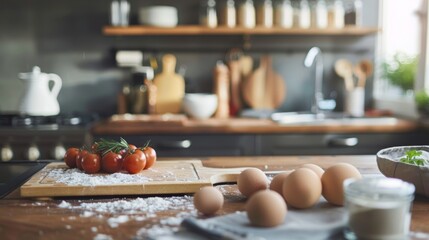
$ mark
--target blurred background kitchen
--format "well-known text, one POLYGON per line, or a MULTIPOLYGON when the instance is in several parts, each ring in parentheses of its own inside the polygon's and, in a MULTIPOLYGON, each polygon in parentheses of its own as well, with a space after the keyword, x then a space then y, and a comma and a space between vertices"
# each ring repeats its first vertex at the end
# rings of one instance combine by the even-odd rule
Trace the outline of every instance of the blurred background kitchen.
MULTIPOLYGON (((429 101, 425 93, 427 8, 427 1, 337 0, 190 0, 104 1, 0 0, 0 99, 2 160, 17 159, 59 159, 65 148, 99 137, 124 137, 142 144, 150 138, 162 156, 259 155, 304 154, 372 154, 384 146, 400 144, 424 144, 424 134, 419 127, 429 101), (57 97, 49 98, 29 96, 37 70, 34 66, 40 67, 40 73, 52 73, 60 76, 61 86, 57 97), (201 114, 191 102, 186 112, 181 108, 184 100, 193 102, 191 93, 217 93, 216 108, 208 120, 194 120, 201 114), (175 83, 156 84, 168 68, 165 64, 172 66, 175 83), (362 89, 356 112, 347 100, 355 88, 362 89), (303 119, 292 120, 292 129, 287 127, 289 112, 309 112, 303 119), (139 114, 139 127, 130 128, 129 116, 123 113, 139 114), (171 124, 160 118, 147 118, 152 114, 161 114, 173 112, 171 124), (349 117, 378 117, 374 122, 352 122, 349 117), (223 95, 222 91, 228 92, 227 113, 220 113, 223 95), (40 107, 57 102, 60 111, 45 112, 40 107), (327 122, 333 115, 349 120, 327 122), (235 122, 248 117, 262 122, 235 122), (277 119, 273 118, 273 112, 288 113, 277 119), (267 123, 266 131, 252 128, 267 123), (228 127, 211 130, 206 130, 217 124, 228 127), (298 132, 293 127, 298 125, 309 130, 298 132), (233 71, 238 71, 239 80, 233 80, 233 71), (197 122, 195 128, 185 122, 189 120, 197 122), (405 126, 395 118, 407 119, 405 126), (72 137, 68 134, 80 131, 81 135, 72 137), (224 75, 227 79, 226 90, 222 84, 224 75), (275 129, 264 120, 277 124, 275 129), (338 129, 332 128, 331 123, 338 124, 338 129), (170 107, 180 103, 180 109, 170 107), (151 93, 152 85, 159 88, 151 93), (239 61, 239 69, 232 67, 239 61), (90 131, 94 123, 99 127, 90 131), (161 5, 170 8, 152 8, 161 5), (168 105, 162 109, 163 100, 168 105), (154 101, 151 107, 151 94, 154 101), (116 119, 114 125, 108 124, 116 119)), ((51 81, 47 84, 51 88, 56 84, 51 81)))

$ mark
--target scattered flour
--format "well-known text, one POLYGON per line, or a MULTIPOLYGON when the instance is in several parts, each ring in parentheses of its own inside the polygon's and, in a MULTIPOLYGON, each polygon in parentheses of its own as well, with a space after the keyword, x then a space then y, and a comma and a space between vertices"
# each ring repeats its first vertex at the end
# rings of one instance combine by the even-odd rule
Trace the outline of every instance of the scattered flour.
POLYGON ((58 206, 60 208, 70 208, 71 206, 71 204, 63 200, 58 206))
MULTIPOLYGON (((107 223, 111 228, 115 228, 122 224, 132 220, 135 221, 144 221, 154 217, 158 217, 160 213, 167 211, 177 211, 177 213, 172 216, 171 214, 160 219, 158 224, 153 225, 149 227, 139 229, 136 234, 138 238, 153 237, 164 235, 170 235, 179 230, 180 224, 184 218, 191 217, 196 217, 198 213, 193 204, 193 196, 175 196, 173 197, 157 197, 141 198, 117 200, 113 201, 87 202, 80 201, 78 205, 73 205, 69 202, 63 201, 57 207, 78 210, 82 210, 81 217, 90 217, 99 214, 103 217, 103 214, 107 214, 112 217, 107 218, 107 223)), ((99 233, 98 233, 94 240, 108 240, 113 237, 99 233)), ((99 231, 96 227, 91 227, 91 231, 95 233, 99 231)))
POLYGON ((115 228, 119 226, 119 224, 121 224, 129 221, 129 217, 126 215, 122 215, 117 217, 112 217, 107 220, 108 223, 111 228, 115 228))
POLYGON ((63 183, 67 185, 95 186, 102 185, 120 184, 131 183, 143 183, 150 182, 151 179, 141 175, 137 174, 116 173, 103 175, 89 174, 84 173, 77 169, 56 168, 58 169, 53 169, 48 173, 47 178, 53 179, 59 183, 63 183))
POLYGON ((112 240, 114 239, 110 236, 105 234, 98 233, 100 234, 98 234, 92 239, 95 240, 112 240))
POLYGON ((94 216, 96 214, 94 212, 86 211, 85 211, 79 216, 87 218, 90 217, 94 216))

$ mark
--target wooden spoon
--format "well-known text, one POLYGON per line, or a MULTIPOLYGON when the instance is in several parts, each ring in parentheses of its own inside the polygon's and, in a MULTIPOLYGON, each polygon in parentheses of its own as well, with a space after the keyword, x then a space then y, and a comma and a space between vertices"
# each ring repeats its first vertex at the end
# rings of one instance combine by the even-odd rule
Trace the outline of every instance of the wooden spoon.
POLYGON ((364 88, 365 86, 366 80, 373 72, 373 64, 368 60, 362 60, 356 65, 354 70, 356 75, 358 76, 358 82, 357 86, 360 87, 364 88))
POLYGON ((338 75, 343 78, 344 78, 345 82, 345 87, 347 91, 351 91, 352 90, 354 86, 353 79, 353 66, 351 62, 345 59, 340 59, 336 61, 335 66, 335 70, 337 74, 338 75))

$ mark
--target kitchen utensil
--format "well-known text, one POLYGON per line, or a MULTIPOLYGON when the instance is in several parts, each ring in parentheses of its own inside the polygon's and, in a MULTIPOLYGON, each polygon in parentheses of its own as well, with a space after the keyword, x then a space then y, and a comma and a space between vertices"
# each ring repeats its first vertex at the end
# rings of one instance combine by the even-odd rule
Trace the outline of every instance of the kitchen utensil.
POLYGON ((353 117, 363 117, 365 113, 365 89, 362 87, 356 87, 349 91, 346 91, 347 93, 345 97, 344 112, 348 114, 353 117))
POLYGON ((351 91, 354 87, 353 74, 353 66, 351 62, 345 59, 338 59, 336 62, 334 67, 337 74, 339 76, 343 78, 344 78, 345 83, 345 87, 347 91, 351 91))
POLYGON ((139 12, 139 20, 140 24, 153 26, 160 27, 173 27, 177 26, 178 22, 178 13, 177 8, 170 6, 149 6, 147 7, 141 8, 139 12))
POLYGON ((181 111, 182 101, 185 91, 185 83, 183 77, 175 73, 176 59, 175 55, 169 54, 165 54, 162 59, 163 64, 163 68, 162 72, 157 75, 153 81, 155 86, 157 87, 156 102, 156 107, 155 111, 159 114, 170 113, 178 113, 181 111))
POLYGON ((270 109, 275 109, 279 107, 283 102, 285 98, 286 94, 286 89, 285 80, 277 73, 276 73, 272 67, 272 59, 270 56, 266 56, 267 66, 266 78, 265 97, 265 108, 270 109))
POLYGON ((265 88, 267 65, 265 58, 261 58, 259 66, 254 72, 250 74, 248 78, 243 84, 243 97, 245 101, 251 108, 260 109, 264 107, 263 103, 264 103, 265 88))
POLYGON ((221 62, 218 62, 215 68, 213 73, 214 77, 214 93, 217 95, 218 99, 218 106, 217 110, 215 114, 215 118, 217 118, 224 119, 229 117, 230 110, 229 105, 230 94, 229 89, 230 85, 229 74, 229 70, 226 65, 221 62))
POLYGON ((230 115, 237 115, 238 112, 241 111, 242 105, 241 91, 240 90, 242 80, 241 69, 240 58, 241 60, 242 53, 241 49, 231 49, 227 55, 227 62, 229 70, 230 90, 230 115))
POLYGON ((240 67, 242 78, 243 79, 249 76, 253 69, 253 59, 252 57, 247 55, 242 55, 239 60, 240 64, 240 67))
POLYGON ((218 104, 218 99, 216 94, 209 94, 195 93, 190 94, 185 94, 183 102, 183 109, 185 113, 191 117, 198 119, 205 119, 209 118, 213 115, 217 108, 218 104))
POLYGON ((271 65, 272 61, 270 56, 265 56, 260 59, 260 65, 246 80, 243 84, 243 97, 246 102, 251 108, 258 109, 275 109, 281 105, 285 97, 285 82, 280 75, 274 72, 271 65))
POLYGON ((58 104, 57 97, 62 85, 62 80, 58 75, 50 73, 51 74, 42 73, 40 68, 38 66, 34 66, 31 73, 19 73, 19 78, 25 81, 26 86, 25 91, 20 103, 19 110, 21 113, 33 116, 47 116, 58 115, 60 111, 59 102, 58 104), (54 82, 52 88, 49 87, 50 82, 54 82))
MULTIPOLYGON (((66 163, 51 163, 35 175, 21 187, 21 196, 30 197, 78 196, 115 195, 131 195, 154 194, 173 194, 194 193, 202 187, 220 183, 224 183, 235 182, 239 174, 245 168, 208 168, 203 166, 201 160, 172 160, 170 161, 158 161, 148 170, 143 171, 137 174, 148 178, 143 182, 135 182, 135 180, 131 180, 127 183, 98 185, 93 186, 69 185, 57 182, 54 178, 50 177, 50 172, 60 169, 67 169, 66 163)), ((92 175, 96 177, 104 174, 92 175)))
POLYGON ((371 62, 368 60, 361 60, 354 68, 354 72, 358 78, 358 81, 357 86, 360 87, 364 88, 365 87, 366 79, 371 75, 372 75, 373 70, 373 66, 371 62))

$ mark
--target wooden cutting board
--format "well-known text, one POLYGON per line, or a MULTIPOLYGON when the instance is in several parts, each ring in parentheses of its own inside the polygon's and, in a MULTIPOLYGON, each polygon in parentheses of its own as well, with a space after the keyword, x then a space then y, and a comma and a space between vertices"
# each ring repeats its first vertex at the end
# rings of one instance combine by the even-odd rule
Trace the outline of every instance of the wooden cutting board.
MULTIPOLYGON (((71 196, 90 196, 113 195, 144 195, 167 194, 178 194, 193 193, 202 187, 220 183, 231 183, 236 181, 238 174, 246 168, 205 168, 200 160, 172 160, 170 161, 158 161, 153 167, 138 174, 151 180, 138 182, 104 185, 89 186, 75 185, 68 185, 61 183, 49 176, 49 173, 59 168, 67 169, 68 167, 63 163, 50 163, 20 187, 22 197, 48 197, 71 196)), ((103 174, 93 174, 94 177, 103 174)))
POLYGON ((245 101, 251 108, 256 109, 269 109, 273 110, 281 106, 285 98, 286 92, 286 88, 284 79, 272 69, 272 60, 270 56, 263 56, 260 60, 260 64, 258 68, 247 78, 243 84, 243 97, 245 101))
POLYGON ((184 96, 185 92, 185 82, 182 76, 175 73, 176 61, 176 57, 171 54, 164 55, 162 60, 163 66, 163 70, 154 78, 153 82, 157 89, 156 98, 155 112, 158 114, 171 113, 180 113, 182 106, 182 100, 184 96))

